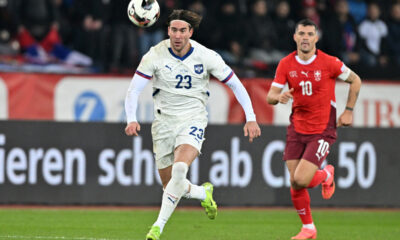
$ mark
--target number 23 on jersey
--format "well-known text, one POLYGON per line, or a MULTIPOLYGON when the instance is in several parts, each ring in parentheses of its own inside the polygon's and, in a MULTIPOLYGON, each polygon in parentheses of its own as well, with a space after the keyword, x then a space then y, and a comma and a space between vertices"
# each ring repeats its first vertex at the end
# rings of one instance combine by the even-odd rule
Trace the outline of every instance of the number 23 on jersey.
POLYGON ((190 89, 192 86, 192 77, 190 75, 186 75, 184 76, 179 74, 175 76, 178 81, 175 87, 175 88, 182 89, 180 88, 190 89))

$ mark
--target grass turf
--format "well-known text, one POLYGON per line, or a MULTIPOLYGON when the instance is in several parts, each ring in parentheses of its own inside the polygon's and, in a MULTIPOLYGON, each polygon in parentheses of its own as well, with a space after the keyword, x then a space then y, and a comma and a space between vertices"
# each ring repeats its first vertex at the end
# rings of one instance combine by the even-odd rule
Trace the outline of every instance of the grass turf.
MULTIPOLYGON (((81 240, 143 240, 150 226, 155 220, 158 214, 158 210, 123 209, 119 210, 49 209, 0 209, 0 239, 58 239, 81 240)), ((177 209, 166 226, 161 238, 163 240, 177 240, 184 239, 199 240, 214 239, 220 240, 275 239, 289 239, 300 230, 300 222, 294 210, 288 209, 244 209, 236 210, 220 208, 216 220, 208 220, 204 212, 199 209, 177 209)), ((400 233, 400 211, 348 210, 330 210, 314 209, 313 214, 318 230, 318 239, 324 240, 357 239, 367 240, 374 239, 399 239, 400 233)))

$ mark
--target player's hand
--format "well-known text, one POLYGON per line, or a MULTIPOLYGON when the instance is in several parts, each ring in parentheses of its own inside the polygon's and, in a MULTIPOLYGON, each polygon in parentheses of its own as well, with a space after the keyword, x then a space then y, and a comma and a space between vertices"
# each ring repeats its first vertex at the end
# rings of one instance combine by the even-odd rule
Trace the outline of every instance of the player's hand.
POLYGON ((291 94, 294 90, 294 88, 292 88, 288 91, 284 92, 279 95, 278 101, 283 104, 286 104, 289 100, 293 98, 292 94, 291 94))
POLYGON ((249 142, 252 143, 254 138, 256 138, 260 136, 261 135, 261 131, 259 126, 258 125, 256 121, 250 121, 246 123, 243 129, 244 131, 244 135, 245 137, 249 136, 249 142))
POLYGON ((126 126, 125 131, 126 135, 131 136, 138 136, 138 132, 139 132, 141 128, 139 123, 137 122, 131 122, 126 126))
POLYGON ((344 126, 351 126, 353 121, 353 112, 348 110, 345 110, 340 116, 338 120, 337 126, 339 127, 344 126))

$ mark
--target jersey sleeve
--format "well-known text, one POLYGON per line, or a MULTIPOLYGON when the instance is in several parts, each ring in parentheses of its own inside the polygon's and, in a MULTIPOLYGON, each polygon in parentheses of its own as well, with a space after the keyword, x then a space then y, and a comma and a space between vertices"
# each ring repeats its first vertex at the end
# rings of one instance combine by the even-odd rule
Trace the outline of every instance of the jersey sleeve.
POLYGON ((346 66, 341 60, 336 57, 332 57, 331 61, 330 62, 330 69, 332 78, 335 79, 339 77, 340 75, 340 79, 345 80, 346 80, 348 76, 349 74, 349 70, 346 66), (346 77, 345 78, 345 79, 342 78, 346 77), (347 76, 345 76, 346 74, 347 76))
POLYGON ((149 80, 136 73, 133 77, 129 86, 125 100, 125 111, 127 119, 127 123, 133 122, 137 122, 136 114, 138 103, 138 99, 140 94, 144 88, 149 82, 149 80))
POLYGON ((234 73, 233 72, 231 68, 227 65, 219 54, 214 51, 210 50, 207 54, 207 66, 209 70, 210 73, 219 80, 224 83, 225 83, 231 79, 234 73))
POLYGON ((278 65, 277 69, 276 70, 274 79, 272 83, 272 87, 273 86, 280 88, 284 88, 285 85, 287 81, 287 77, 286 71, 285 64, 282 60, 278 65))
POLYGON ((156 57, 152 49, 148 52, 143 56, 139 65, 137 68, 136 73, 137 74, 147 79, 151 79, 154 73, 155 69, 155 64, 156 57))

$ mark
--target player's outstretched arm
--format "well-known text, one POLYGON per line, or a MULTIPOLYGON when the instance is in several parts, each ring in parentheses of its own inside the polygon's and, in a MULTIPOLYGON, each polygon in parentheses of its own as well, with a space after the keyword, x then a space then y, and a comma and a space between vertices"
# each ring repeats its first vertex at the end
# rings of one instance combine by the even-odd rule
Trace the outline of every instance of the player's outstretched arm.
POLYGON ((245 137, 249 136, 249 142, 253 142, 253 139, 258 137, 261 135, 261 131, 256 121, 256 118, 253 109, 252 105, 251 100, 246 90, 243 85, 235 74, 234 74, 230 80, 226 83, 232 90, 236 98, 241 105, 245 113, 246 117, 246 123, 243 130, 244 130, 244 135, 245 137))
POLYGON ((128 123, 125 129, 125 131, 126 135, 131 136, 138 136, 138 132, 139 132, 141 128, 139 123, 137 122, 132 122, 128 123))
POLYGON ((256 121, 249 121, 248 123, 247 121, 243 129, 244 131, 244 136, 247 137, 248 135, 249 139, 249 142, 252 143, 254 138, 256 138, 260 136, 261 135, 261 131, 259 126, 256 121))
POLYGON ((281 93, 283 89, 275 86, 271 86, 267 96, 267 102, 270 104, 275 105, 278 103, 286 104, 289 100, 293 98, 292 93, 295 90, 292 88, 288 91, 281 93))
POLYGON ((340 126, 348 126, 352 125, 353 121, 353 110, 357 100, 361 86, 361 80, 359 76, 355 73, 352 70, 346 82, 350 83, 350 89, 349 87, 348 97, 345 109, 343 113, 339 117, 337 125, 340 126))
POLYGON ((125 111, 127 119, 127 125, 125 129, 125 133, 129 136, 137 136, 139 131, 140 131, 140 125, 137 121, 136 116, 136 112, 138 103, 138 99, 141 92, 147 84, 148 84, 149 80, 144 78, 139 75, 135 73, 129 86, 125 100, 125 111))

